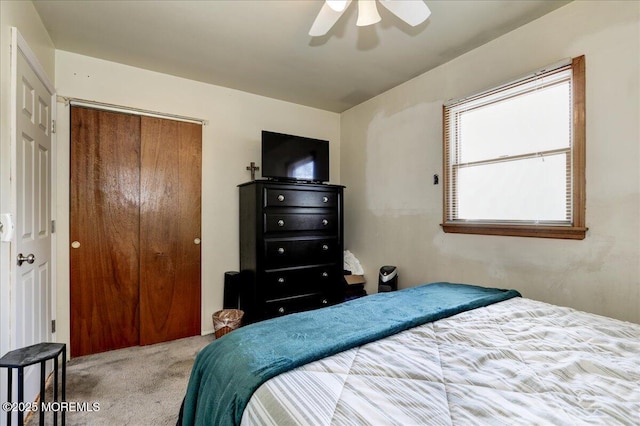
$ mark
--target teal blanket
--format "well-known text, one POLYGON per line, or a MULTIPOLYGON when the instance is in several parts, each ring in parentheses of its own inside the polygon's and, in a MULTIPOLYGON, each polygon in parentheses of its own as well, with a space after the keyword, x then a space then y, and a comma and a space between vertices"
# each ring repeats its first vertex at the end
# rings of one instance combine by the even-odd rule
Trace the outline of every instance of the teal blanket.
POLYGON ((433 283, 394 292, 380 293, 317 310, 290 315, 253 324, 240 328, 214 341, 199 353, 194 364, 183 404, 182 425, 236 425, 240 423, 244 409, 253 393, 262 383, 279 374, 308 363, 397 333, 422 324, 519 296, 518 291, 486 288, 461 284, 443 283, 433 283))

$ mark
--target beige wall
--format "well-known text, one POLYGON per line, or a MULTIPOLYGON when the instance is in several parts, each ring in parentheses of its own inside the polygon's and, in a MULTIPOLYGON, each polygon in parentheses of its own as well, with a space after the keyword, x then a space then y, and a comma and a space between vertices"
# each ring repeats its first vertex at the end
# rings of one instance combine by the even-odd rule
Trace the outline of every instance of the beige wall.
POLYGON ((398 265, 401 288, 436 281, 463 282, 518 289, 527 297, 640 323, 640 155, 639 106, 640 2, 576 1, 473 51, 345 112, 341 118, 342 160, 341 183, 346 185, 345 220, 346 246, 359 258, 365 269, 369 292, 376 291, 378 268, 386 264, 398 265), (443 101, 473 93, 563 59, 586 54, 587 109, 587 225, 590 229, 584 241, 446 234, 441 231, 442 209, 442 185, 432 185, 432 174, 442 174, 442 136, 441 109, 443 101))
MULTIPOLYGON (((11 157, 10 131, 11 127, 11 66, 10 61, 11 27, 16 27, 34 53, 52 83, 55 77, 54 61, 55 53, 53 44, 32 3, 25 1, 11 1, 1 0, 0 5, 0 213, 7 213, 11 211, 10 161, 11 157)), ((0 354, 4 354, 9 348, 9 285, 10 275, 13 264, 10 259, 10 244, 0 242, 0 354)))
MULTIPOLYGON (((264 129, 330 140, 331 182, 340 182, 340 118, 338 114, 162 74, 62 51, 56 51, 56 87, 59 95, 130 107, 204 119, 209 123, 203 128, 202 241, 202 333, 213 332, 211 316, 215 311, 222 308, 224 272, 239 269, 238 185, 251 179, 245 168, 251 161, 261 163, 260 132, 264 129)), ((69 193, 68 180, 61 178, 58 183, 57 213, 58 217, 58 307, 59 341, 68 341, 69 331, 69 193)), ((69 107, 58 103, 58 176, 69 176, 69 107)))

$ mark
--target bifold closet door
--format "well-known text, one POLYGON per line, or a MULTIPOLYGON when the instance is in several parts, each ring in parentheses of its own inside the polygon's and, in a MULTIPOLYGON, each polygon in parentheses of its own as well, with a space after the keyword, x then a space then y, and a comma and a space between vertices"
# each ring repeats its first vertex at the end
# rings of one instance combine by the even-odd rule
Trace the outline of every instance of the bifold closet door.
POLYGON ((150 344, 200 334, 201 328, 200 226, 201 222, 201 125, 77 107, 71 107, 71 204, 70 208, 71 270, 71 356, 78 356, 142 344, 150 344))
POLYGON ((201 215, 201 168, 202 130, 201 125, 156 118, 142 117, 141 156, 140 286, 140 344, 144 345, 196 335, 201 333, 201 263, 200 249, 201 215))
POLYGON ((139 271, 140 153, 140 117, 85 108, 72 107, 71 111, 70 252, 71 354, 75 357, 139 344, 139 271))

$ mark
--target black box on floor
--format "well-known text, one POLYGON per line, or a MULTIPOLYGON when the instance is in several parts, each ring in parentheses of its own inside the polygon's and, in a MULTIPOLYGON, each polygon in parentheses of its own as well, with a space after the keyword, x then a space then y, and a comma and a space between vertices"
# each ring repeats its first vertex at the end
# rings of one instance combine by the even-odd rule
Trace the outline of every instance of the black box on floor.
POLYGON ((344 275, 345 283, 345 301, 350 300, 361 297, 368 295, 364 289, 366 281, 363 275, 344 275))

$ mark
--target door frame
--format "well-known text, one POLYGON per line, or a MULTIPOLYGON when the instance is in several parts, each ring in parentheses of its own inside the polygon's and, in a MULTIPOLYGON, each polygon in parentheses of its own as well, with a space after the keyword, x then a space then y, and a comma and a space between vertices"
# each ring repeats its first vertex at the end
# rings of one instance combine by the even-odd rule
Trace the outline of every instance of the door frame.
MULTIPOLYGON (((14 166, 16 162, 17 134, 17 113, 16 109, 17 99, 17 65, 18 51, 23 55, 27 63, 51 95, 50 104, 51 123, 55 123, 56 115, 56 95, 54 87, 36 56, 16 27, 11 27, 11 76, 10 137, 11 165, 9 173, 10 181, 10 213, 14 221, 16 220, 17 200, 17 193, 16 172, 14 166)), ((0 338, 0 354, 15 349, 15 339, 13 327, 16 317, 14 302, 13 279, 16 267, 13 260, 17 258, 15 233, 9 243, 9 258, 3 257, 3 261, 8 261, 7 267, 8 277, 7 285, 0 286, 0 338)), ((56 162, 56 140, 55 131, 51 130, 51 179, 50 186, 51 220, 55 220, 56 182, 55 166, 56 162)), ((51 290, 51 319, 56 320, 56 255, 55 251, 56 241, 56 234, 51 232, 51 275, 50 280, 51 290)), ((51 332, 52 338, 55 342, 56 334, 51 332)))

